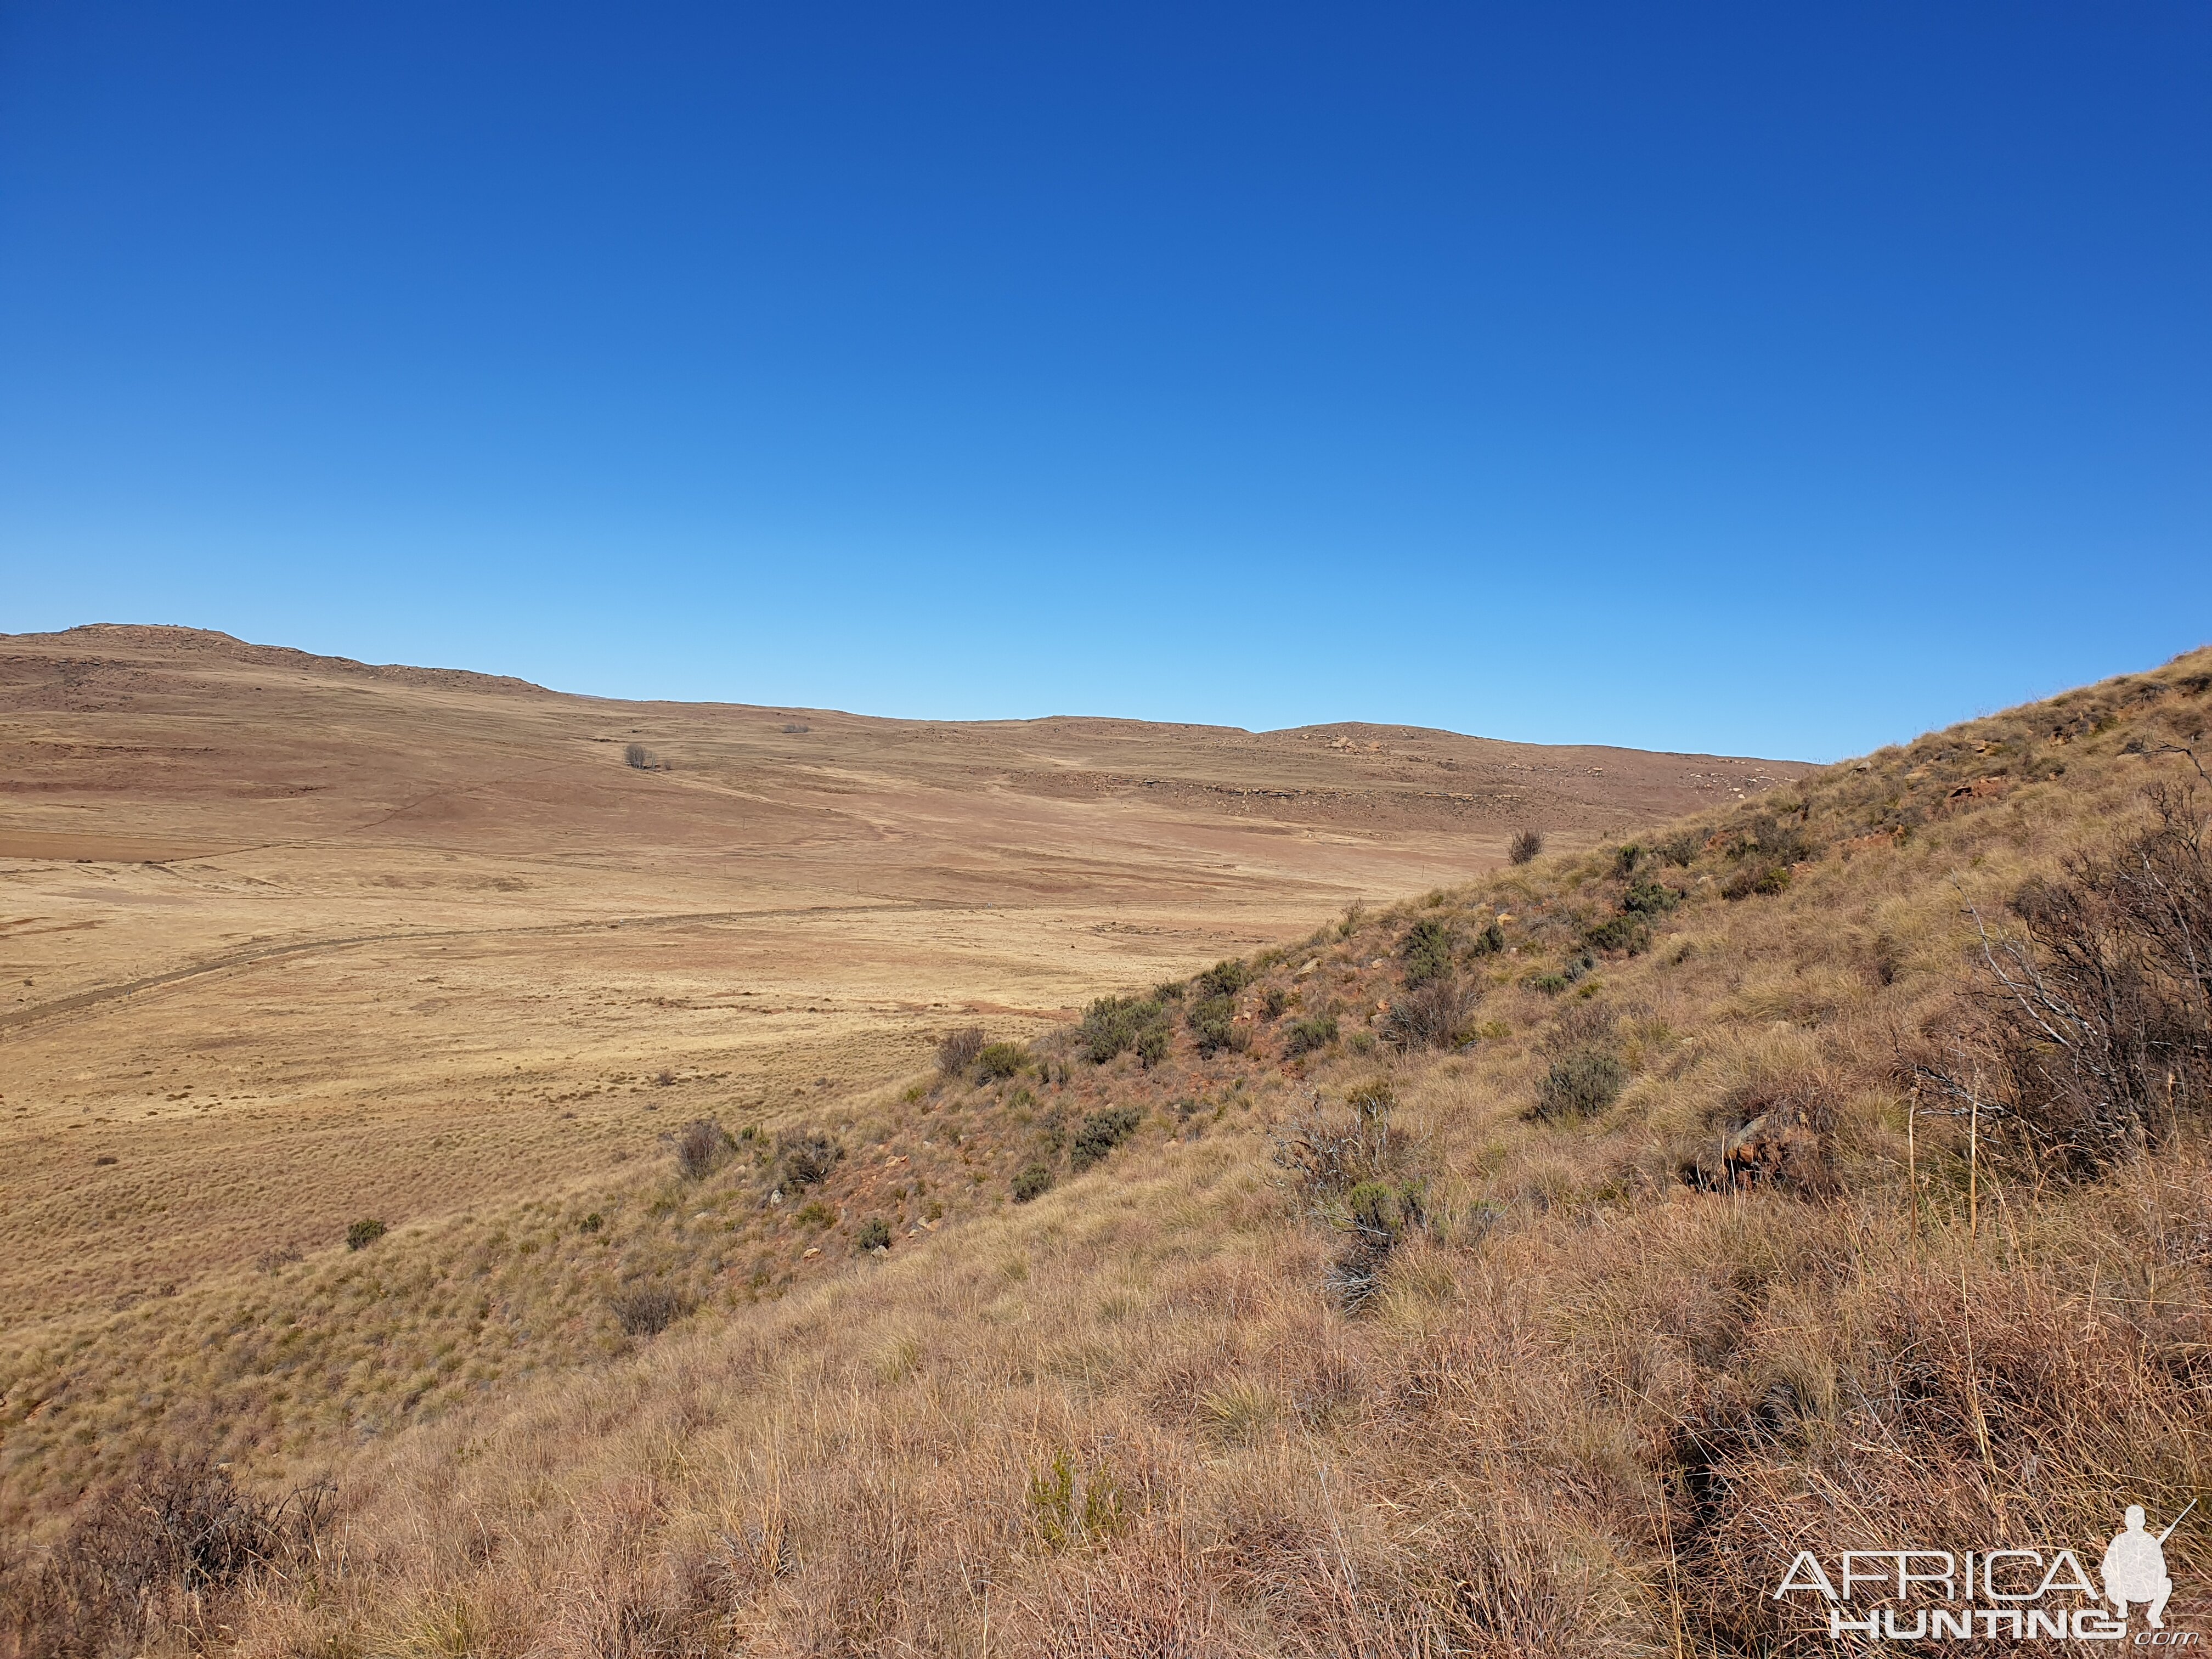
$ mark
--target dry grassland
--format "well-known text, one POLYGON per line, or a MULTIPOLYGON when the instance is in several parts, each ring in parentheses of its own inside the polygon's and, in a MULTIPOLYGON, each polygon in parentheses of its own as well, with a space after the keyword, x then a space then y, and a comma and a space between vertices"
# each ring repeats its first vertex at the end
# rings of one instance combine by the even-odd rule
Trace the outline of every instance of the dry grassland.
MULTIPOLYGON (((334 1480, 337 1510, 195 1596, 147 1602, 144 1644, 264 1655, 1765 1655, 1836 1650, 1824 1629, 1768 1595, 1795 1549, 2065 1542, 2093 1560, 2127 1501, 2170 1520, 2212 1476, 2212 1164, 2201 1074, 2172 1072, 2153 1129, 2085 1159, 1999 1113, 1970 1130, 1930 1077, 1989 1048, 1971 910, 2015 939, 2014 895, 2147 823, 2146 786, 2185 787, 2212 725, 2212 652, 1791 780, 1781 793, 1503 870, 1340 920, 1158 991, 1149 962, 1061 998, 1083 1020, 987 1021, 1024 1045, 939 1075, 920 1047, 876 1087, 781 1095, 769 1133, 735 1110, 694 1173, 660 1147, 546 1190, 52 1331, 20 1351, 0 1427, 24 1515, 113 1474, 140 1443, 219 1449, 250 1491, 334 1480), (624 1320, 647 1291, 665 1297, 659 1334, 624 1320), (805 1127, 838 1155, 814 1160, 773 1132, 805 1127)), ((2211 1555, 2186 1528, 2168 1542, 2175 1626, 2199 1626, 2211 1555)), ((16 1577, 49 1611, 74 1604, 33 1556, 16 1577)), ((91 1547, 48 1522, 36 1534, 68 1562, 91 1547)))

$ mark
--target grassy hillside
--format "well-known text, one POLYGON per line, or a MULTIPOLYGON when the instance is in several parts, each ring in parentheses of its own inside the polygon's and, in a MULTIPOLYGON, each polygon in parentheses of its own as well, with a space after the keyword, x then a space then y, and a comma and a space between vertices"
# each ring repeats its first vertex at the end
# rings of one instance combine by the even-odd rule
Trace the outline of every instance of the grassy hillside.
MULTIPOLYGON (((2037 1538, 2099 1551, 2126 1501, 2169 1518, 2207 1486, 2212 1160, 2203 1143, 2212 985, 2167 948, 2212 923, 2203 842, 2212 652, 1799 778, 1785 793, 1333 923, 1295 946, 1094 1003, 1083 1022, 750 1137, 702 1131, 605 1182, 94 1320, 9 1359, 0 1453, 17 1522, 40 1540, 10 1581, 25 1652, 88 1651, 108 1635, 260 1654, 1682 1654, 1835 1650, 1766 1596, 1796 1549, 2037 1538), (224 1515, 238 1549, 163 1555, 143 1516, 224 1515), (129 1462, 144 1447, 187 1459, 165 1477, 129 1462), (259 1505, 325 1474, 336 1495, 259 1505), (112 1592, 122 1560, 153 1561, 128 1597, 112 1592)), ((2166 1545, 2185 1624, 2212 1555, 2186 1527, 2166 1545)))

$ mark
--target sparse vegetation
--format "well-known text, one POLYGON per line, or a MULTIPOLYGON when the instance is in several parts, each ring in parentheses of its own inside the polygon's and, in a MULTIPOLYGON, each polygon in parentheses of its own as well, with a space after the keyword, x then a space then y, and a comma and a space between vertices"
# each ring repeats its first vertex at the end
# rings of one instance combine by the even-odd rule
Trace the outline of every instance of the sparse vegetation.
POLYGON ((349 1251, 358 1251, 368 1247, 384 1237, 387 1231, 386 1224, 380 1218, 362 1218, 349 1224, 346 1235, 346 1243, 349 1251))
POLYGON ((1508 855, 1510 862, 1516 866, 1528 864, 1541 854, 1545 843, 1543 833, 1533 828, 1524 828, 1516 831, 1509 842, 1508 855))
POLYGON ((856 1248, 859 1253, 866 1254, 880 1249, 888 1250, 892 1244, 893 1236, 890 1223, 883 1217, 872 1217, 862 1224, 856 1235, 856 1248))

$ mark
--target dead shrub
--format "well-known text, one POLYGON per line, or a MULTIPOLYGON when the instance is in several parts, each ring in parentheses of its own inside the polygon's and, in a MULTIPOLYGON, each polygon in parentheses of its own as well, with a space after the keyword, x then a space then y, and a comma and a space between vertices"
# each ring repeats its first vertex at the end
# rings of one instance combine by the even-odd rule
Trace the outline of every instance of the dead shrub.
POLYGON ((1920 1074, 1951 1098, 2010 1119, 2039 1166, 2054 1174, 2096 1175, 2139 1148, 2164 1144, 2185 1115, 2201 1113, 2212 1090, 2212 850, 2193 791, 2160 787, 2149 792, 2154 820, 2106 854, 2075 854, 2064 860, 2059 878, 2027 884, 2011 902, 2020 933, 2007 939, 1980 933, 1981 1020, 1968 1050, 1985 1065, 1993 1087, 1979 1092, 1957 1064, 1923 1066, 1920 1074))
POLYGON ((696 1181, 705 1177, 734 1147, 735 1142, 716 1120, 698 1119, 686 1125, 672 1137, 678 1169, 683 1178, 696 1181))
POLYGON ((843 1147, 817 1129, 789 1129, 780 1133, 777 1142, 778 1185, 794 1192, 823 1181, 843 1155, 843 1147))
POLYGON ((609 1298, 609 1307, 621 1328, 629 1336, 645 1338, 655 1337, 691 1310, 689 1302, 674 1288, 657 1283, 644 1283, 624 1286, 609 1298))
POLYGON ((162 1634, 212 1635, 229 1597, 262 1574, 312 1550, 333 1511, 334 1492, 326 1486, 305 1486, 277 1503, 266 1503, 237 1489, 228 1471, 202 1457, 186 1460, 151 1459, 98 1495, 39 1566, 20 1567, 0 1583, 18 1659, 97 1659, 140 1650, 162 1634))
POLYGON ((986 1033, 981 1026, 972 1026, 954 1030, 945 1036, 938 1045, 936 1058, 939 1072, 947 1078, 960 1076, 975 1061, 986 1045, 986 1033))
POLYGON ((1456 1048, 1466 1039, 1468 1024, 1480 995, 1478 990, 1455 974, 1448 972, 1429 979, 1395 999, 1384 1019, 1381 1034, 1383 1040, 1402 1049, 1456 1048))
POLYGON ((1508 854, 1510 861, 1516 866, 1526 865, 1540 856, 1546 843, 1542 832, 1533 828, 1524 828, 1516 831, 1509 843, 1508 854))

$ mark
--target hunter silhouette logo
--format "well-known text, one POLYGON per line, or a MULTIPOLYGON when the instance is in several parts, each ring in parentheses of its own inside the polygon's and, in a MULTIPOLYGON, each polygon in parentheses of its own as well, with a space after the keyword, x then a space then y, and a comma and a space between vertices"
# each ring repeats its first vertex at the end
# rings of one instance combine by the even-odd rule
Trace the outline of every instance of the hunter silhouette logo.
POLYGON ((2074 1550, 2005 1547, 1962 1552, 1923 1547, 1845 1551, 1834 1559, 1834 1573, 1814 1551, 1799 1551, 1771 1595, 1778 1601, 1806 1594, 1820 1598, 1831 1640, 1853 1637, 1894 1642, 2010 1639, 2014 1641, 2128 1641, 2132 1609, 2142 1607, 2148 1627, 2133 1634, 2131 1645, 2163 1649, 2196 1646, 2197 1632, 2166 1630, 2164 1615, 2174 1588, 2162 1547, 2197 1504, 2194 1499, 2161 1532, 2149 1532, 2142 1505, 2127 1507, 2122 1529, 2109 1540, 2094 1582, 2074 1550))
POLYGON ((2144 1509, 2140 1505, 2130 1505, 2124 1513, 2124 1529, 2111 1540, 2100 1566, 2106 1597, 2123 1621, 2129 1617, 2130 1602, 2148 1603, 2147 1618, 2151 1630, 2164 1629, 2163 1614, 2173 1587, 2163 1559, 2163 1544, 2197 1503, 2194 1498, 2174 1522, 2154 1537, 2146 1530, 2144 1509))

